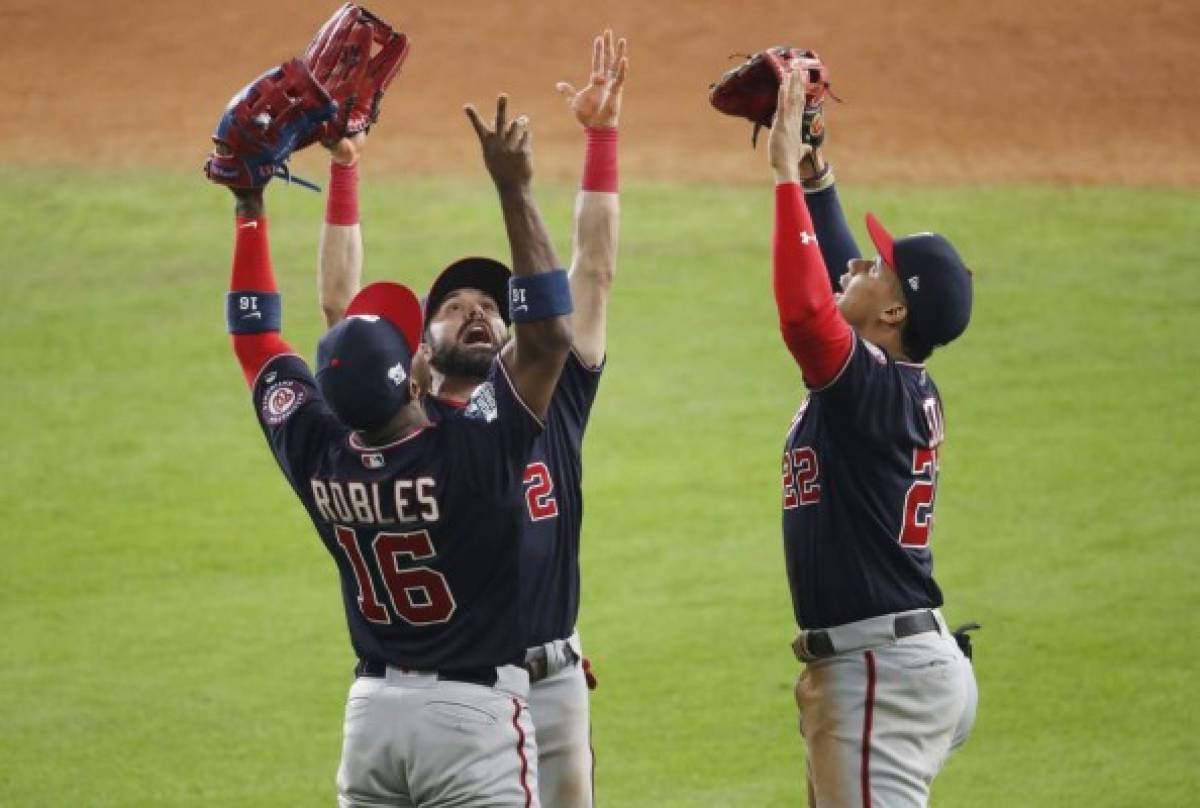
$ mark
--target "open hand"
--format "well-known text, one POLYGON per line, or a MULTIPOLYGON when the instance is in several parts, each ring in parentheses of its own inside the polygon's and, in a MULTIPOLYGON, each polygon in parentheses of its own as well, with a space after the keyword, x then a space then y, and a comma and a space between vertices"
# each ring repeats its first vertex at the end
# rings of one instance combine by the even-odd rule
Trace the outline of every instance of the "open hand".
POLYGON ((805 103, 806 82, 803 70, 786 70, 780 85, 777 107, 768 142, 769 159, 778 183, 799 181, 799 163, 812 148, 803 142, 803 114, 805 103))
POLYGON ((532 177, 532 158, 531 137, 527 116, 521 115, 509 122, 507 118, 508 95, 502 93, 498 97, 494 124, 491 128, 481 119, 473 104, 465 105, 464 110, 479 138, 485 164, 498 189, 502 190, 528 187, 532 177))
POLYGON ((627 71, 626 40, 622 38, 616 41, 615 46, 612 30, 605 30, 602 36, 596 37, 593 43, 592 63, 589 84, 578 92, 570 83, 560 81, 556 85, 557 91, 564 96, 570 109, 582 125, 589 128, 604 127, 617 127, 618 123, 623 87, 627 71))

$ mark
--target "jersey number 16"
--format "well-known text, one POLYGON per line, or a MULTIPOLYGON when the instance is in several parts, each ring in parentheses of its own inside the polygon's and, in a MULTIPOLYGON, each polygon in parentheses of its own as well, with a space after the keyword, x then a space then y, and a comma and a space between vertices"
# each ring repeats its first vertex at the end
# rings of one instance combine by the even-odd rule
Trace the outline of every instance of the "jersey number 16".
POLYGON ((378 533, 371 542, 369 559, 365 556, 354 529, 339 525, 335 527, 337 543, 351 565, 358 587, 357 601, 360 611, 367 620, 374 623, 391 624, 393 613, 410 625, 423 626, 448 622, 456 610, 456 604, 445 577, 438 571, 423 565, 400 568, 403 561, 418 561, 433 558, 435 553, 431 538, 426 530, 409 533, 378 533), (377 594, 373 569, 378 571, 391 611, 385 605, 377 594))

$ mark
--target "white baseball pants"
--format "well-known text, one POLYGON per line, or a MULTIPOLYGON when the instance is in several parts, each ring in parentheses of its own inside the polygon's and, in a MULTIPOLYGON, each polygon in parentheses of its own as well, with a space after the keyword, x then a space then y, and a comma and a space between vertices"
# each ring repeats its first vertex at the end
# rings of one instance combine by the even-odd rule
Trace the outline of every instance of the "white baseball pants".
POLYGON ((581 660, 584 656, 577 633, 568 639, 546 644, 547 658, 554 661, 551 670, 558 669, 530 686, 529 707, 537 735, 539 788, 543 808, 590 808, 593 804, 593 752, 591 747, 588 691, 581 660), (564 651, 567 644, 572 648, 576 662, 572 662, 564 651))
MULTIPOLYGON (((807 745, 809 808, 923 808, 928 805, 932 781, 953 749, 966 741, 974 722, 978 695, 973 669, 945 625, 941 615, 935 612, 940 629, 841 652, 833 656, 809 662, 796 684, 795 694, 800 713, 799 727, 807 745)), ((830 629, 844 636, 869 636, 875 628, 864 624, 889 620, 891 616, 830 629)))
POLYGON ((494 687, 439 679, 435 673, 419 673, 388 667, 384 678, 359 677, 351 687, 345 711, 344 746, 337 778, 339 808, 479 808, 490 807, 539 808, 535 732, 527 704, 528 674, 521 668, 511 665, 498 668, 499 679, 494 687))

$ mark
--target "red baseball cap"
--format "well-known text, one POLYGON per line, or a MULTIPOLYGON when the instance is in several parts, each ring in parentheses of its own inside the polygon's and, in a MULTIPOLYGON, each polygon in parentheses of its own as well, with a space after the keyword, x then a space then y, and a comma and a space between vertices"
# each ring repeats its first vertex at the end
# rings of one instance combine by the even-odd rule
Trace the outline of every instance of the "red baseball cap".
POLYGON ((382 317, 393 325, 405 339, 411 353, 416 353, 423 330, 423 316, 420 302, 413 292, 405 286, 390 282, 377 282, 364 287, 354 296, 346 310, 346 317, 358 315, 374 315, 382 317))
POLYGON ((419 346, 423 323, 420 303, 410 289, 399 284, 382 282, 368 285, 356 295, 347 309, 346 317, 330 328, 318 343, 318 366, 316 381, 325 399, 339 419, 352 429, 371 430, 383 426, 410 400, 409 380, 413 358, 419 346))

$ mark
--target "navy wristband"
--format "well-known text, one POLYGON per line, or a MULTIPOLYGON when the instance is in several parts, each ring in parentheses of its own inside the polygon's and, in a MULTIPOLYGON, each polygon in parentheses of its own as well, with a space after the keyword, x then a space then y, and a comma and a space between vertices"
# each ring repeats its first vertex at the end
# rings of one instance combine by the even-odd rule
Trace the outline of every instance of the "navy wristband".
POLYGON ((250 334, 281 331, 282 317, 281 295, 275 292, 243 291, 230 291, 226 297, 226 316, 228 331, 232 334, 250 334))
POLYGON ((513 276, 509 281, 509 302, 510 318, 513 323, 522 323, 533 322, 570 314, 573 310, 573 306, 567 272, 562 269, 556 269, 530 276, 513 276))

